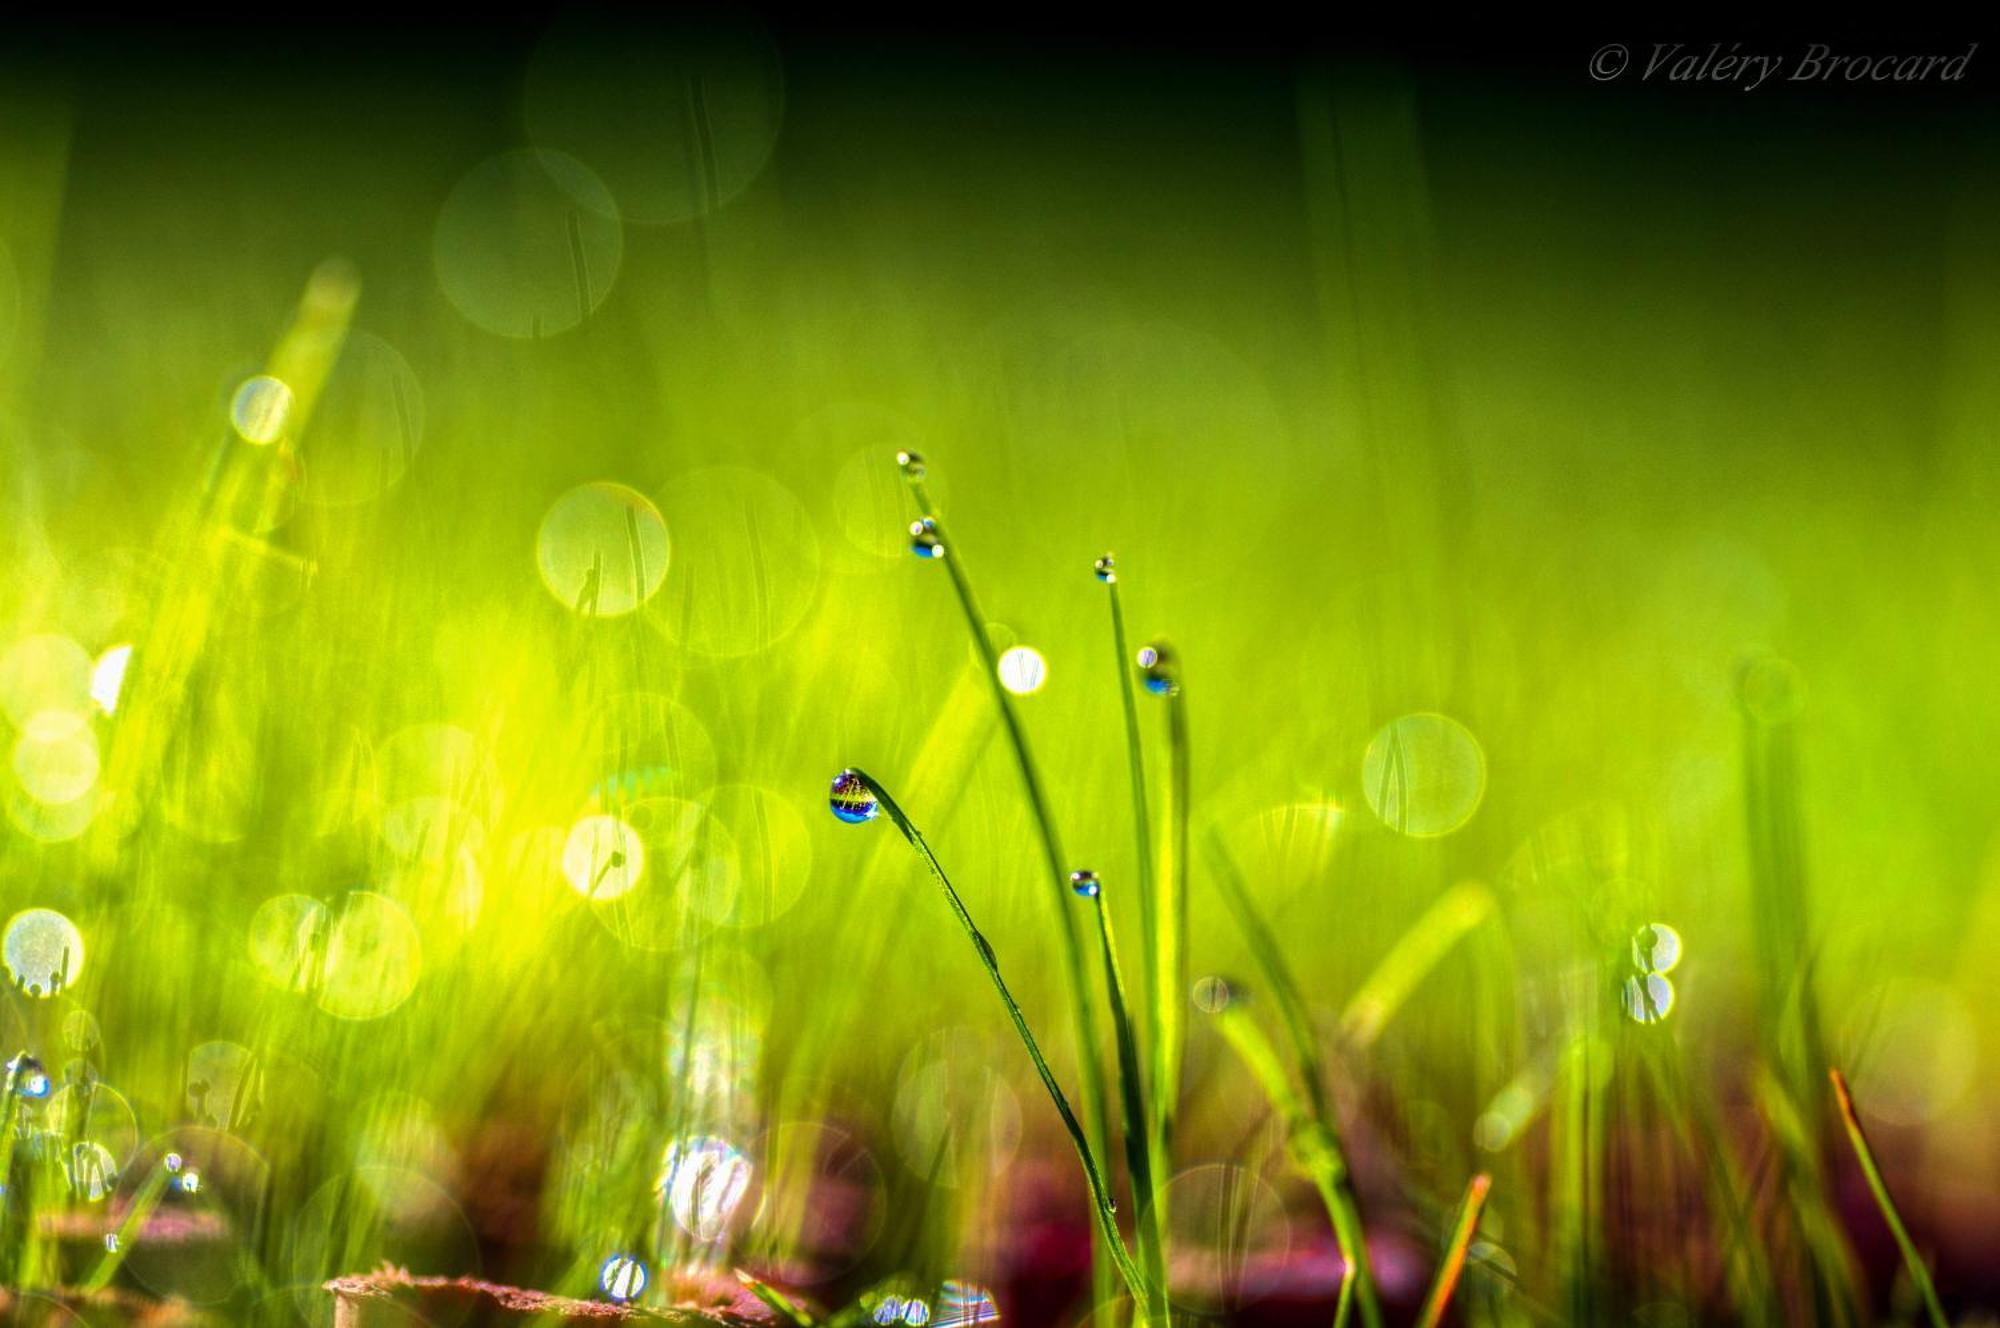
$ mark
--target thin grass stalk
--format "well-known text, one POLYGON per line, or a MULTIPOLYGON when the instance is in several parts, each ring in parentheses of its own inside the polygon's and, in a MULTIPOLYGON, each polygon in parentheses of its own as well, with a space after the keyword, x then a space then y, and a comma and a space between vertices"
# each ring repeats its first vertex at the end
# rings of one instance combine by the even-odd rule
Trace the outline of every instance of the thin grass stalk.
POLYGON ((1937 1294, 1930 1271, 1911 1237, 1891 1194, 1859 1119, 1847 1080, 1839 1069, 1833 1068, 1828 1073, 1848 1138, 1873 1196, 1901 1253, 1912 1280, 1923 1299, 1932 1328, 1948 1328, 1948 1321, 1937 1294))
POLYGON ((1161 1001, 1178 1001, 1180 994, 1163 985, 1158 952, 1151 942, 1157 927, 1156 917, 1159 905, 1151 822, 1139 715, 1132 677, 1130 649, 1117 579, 1108 555, 1101 561, 1108 597, 1112 635, 1114 673, 1120 695, 1125 734, 1136 853, 1138 896, 1142 935, 1147 938, 1142 960, 1146 994, 1156 1030, 1163 1025, 1161 1001))
POLYGON ((145 1224, 157 1207, 170 1180, 170 1173, 163 1158, 150 1172, 135 1195, 122 1222, 112 1236, 111 1242, 82 1289, 87 1294, 98 1292, 109 1286, 121 1267, 128 1252, 139 1238, 145 1224))
POLYGON ((1162 1308, 1166 1302, 1167 1275, 1164 1228, 1156 1198, 1159 1191, 1156 1181, 1138 1045, 1129 1011, 1124 978, 1118 959, 1112 921, 1100 886, 1089 897, 1095 919, 1118 1056, 1124 1144, 1135 1206, 1135 1232, 1140 1252, 1140 1261, 1150 1284, 1158 1290, 1162 1308))
MULTIPOLYGON (((993 700, 1000 714, 1037 830, 1050 876, 1066 977, 1069 985, 1084 1110, 1094 1148, 1101 1155, 1108 1155, 1111 1133, 1107 1095, 1101 1078, 1104 1070, 1081 939, 1067 903, 1069 870, 1027 738, 1011 697, 1000 681, 997 655, 958 550, 952 542, 925 483, 923 462, 906 452, 897 458, 921 515, 935 537, 993 700)), ((1108 1288, 1100 1269, 1096 1278, 1100 1301, 1108 1288)))
POLYGON ((1333 1328, 1344 1328, 1357 1302, 1366 1328, 1380 1328, 1382 1319, 1365 1251, 1365 1233, 1353 1200, 1345 1161, 1336 1133, 1296 1091, 1267 1035, 1231 996, 1214 1013, 1217 1028, 1257 1082, 1285 1125, 1289 1151, 1296 1165, 1311 1179, 1331 1222, 1344 1267, 1333 1328))
POLYGON ((1333 1108, 1325 1083, 1325 1069, 1303 993, 1271 929, 1251 897, 1239 871, 1217 833, 1212 832, 1203 839, 1212 874, 1225 901, 1246 938, 1265 982, 1270 986, 1291 1044, 1298 1075, 1303 1085, 1311 1119, 1326 1156, 1326 1166, 1308 1171, 1321 1191, 1353 1281, 1353 1293, 1366 1328, 1381 1328, 1382 1316, 1365 1242, 1365 1231, 1333 1108))
POLYGON ((941 865, 919 831, 885 788, 865 772, 854 768, 848 773, 859 778, 876 798, 904 838, 920 856, 942 892, 954 916, 969 938, 1071 1139, 1084 1170, 1102 1243, 1143 1316, 1150 1313, 1150 1289, 1125 1246, 1116 1224, 1116 1204, 1104 1180, 1091 1145, 1003 977, 992 948, 977 927, 941 865))
POLYGON ((1187 1032, 1182 995, 1188 991, 1187 914, 1190 831, 1190 749, 1185 695, 1177 680, 1166 697, 1169 758, 1169 778, 1164 870, 1159 874, 1162 890, 1154 940, 1163 989, 1154 1065, 1155 1156, 1170 1157, 1177 1114, 1187 1032))
POLYGON ((1477 1173, 1470 1181, 1463 1197, 1442 1264, 1417 1321, 1418 1328, 1436 1328, 1440 1324, 1466 1264, 1470 1244, 1473 1238, 1491 1186, 1491 1177, 1485 1173, 1477 1173))

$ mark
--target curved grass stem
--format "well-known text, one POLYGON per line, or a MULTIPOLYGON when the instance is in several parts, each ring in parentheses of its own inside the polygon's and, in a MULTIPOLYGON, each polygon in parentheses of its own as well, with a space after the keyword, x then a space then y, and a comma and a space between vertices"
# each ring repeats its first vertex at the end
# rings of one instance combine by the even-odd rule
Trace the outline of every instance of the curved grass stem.
POLYGON ((1092 1147, 1002 975, 993 950, 972 919, 963 902, 922 835, 887 790, 871 776, 859 769, 850 771, 867 785, 904 838, 922 859, 941 890, 953 914, 971 942, 1072 1141, 1084 1170, 1103 1248, 1109 1254, 1143 1318, 1150 1317, 1151 1295, 1145 1278, 1127 1250, 1117 1227, 1115 1202, 1105 1182, 1092 1147))
POLYGON ((1367 1328, 1380 1328, 1382 1320, 1365 1249, 1365 1236, 1351 1192, 1344 1157, 1334 1130, 1298 1095, 1265 1031, 1239 1006, 1231 1002, 1214 1012, 1217 1028, 1262 1089, 1286 1127, 1288 1147, 1296 1165, 1311 1179, 1331 1222, 1343 1262, 1342 1283, 1333 1328, 1343 1328, 1357 1302, 1367 1328))
POLYGON ((1847 1134, 1872 1194, 1901 1253, 1912 1280, 1923 1299, 1932 1328, 1948 1328, 1948 1320, 1937 1295, 1931 1275, 1899 1212, 1861 1125, 1846 1078, 1838 1068, 1828 1071, 1847 1134))
MULTIPOLYGON (((1042 847, 1051 883, 1065 970, 1070 992, 1083 1104, 1091 1144, 1100 1156, 1108 1154, 1111 1132, 1103 1064, 1081 940, 1068 904, 1068 867, 1022 722, 999 676, 998 658, 957 547, 952 542, 923 479, 921 466, 904 461, 903 470, 923 520, 929 522, 995 704, 1000 713, 1042 847)), ((1096 1291, 1107 1290, 1100 1270, 1096 1291)))
MULTIPOLYGON (((1240 873, 1216 833, 1204 839, 1213 878, 1247 940, 1264 979, 1272 991, 1291 1044, 1297 1072, 1305 1090, 1305 1105, 1293 1108, 1311 1122, 1317 1147, 1300 1159, 1324 1201, 1352 1281, 1353 1299, 1367 1328, 1381 1328, 1383 1320, 1365 1242, 1365 1232, 1331 1101, 1326 1090, 1324 1067, 1303 994, 1270 927, 1253 902, 1240 873)), ((1272 1052, 1264 1069, 1244 1058, 1281 1112, 1287 1101, 1298 1102, 1272 1052)), ((1226 1021, 1222 1028, 1227 1036, 1232 1025, 1226 1021)), ((1256 1038, 1268 1045, 1259 1029, 1256 1038)))

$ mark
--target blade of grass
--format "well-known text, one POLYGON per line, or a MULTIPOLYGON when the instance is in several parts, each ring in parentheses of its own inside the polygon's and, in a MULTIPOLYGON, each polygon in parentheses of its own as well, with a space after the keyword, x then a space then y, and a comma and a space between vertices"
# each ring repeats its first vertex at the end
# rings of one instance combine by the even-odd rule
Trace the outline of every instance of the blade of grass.
POLYGON ((1847 1135, 1872 1194, 1901 1253, 1913 1282, 1923 1299, 1932 1328, 1948 1328, 1948 1321, 1938 1297, 1928 1268, 1909 1233, 1891 1194, 1859 1119, 1847 1079, 1838 1068, 1828 1072, 1847 1135))
POLYGON ((87 1294, 104 1290, 115 1277, 127 1254, 140 1235, 145 1223, 157 1207, 171 1176, 163 1158, 150 1172, 139 1188, 104 1254, 82 1288, 87 1294))
POLYGON ((1147 1279, 1160 1293, 1159 1305, 1165 1305, 1166 1273, 1164 1227, 1158 1201, 1139 1052, 1129 1011, 1124 979, 1118 959, 1111 918, 1100 885, 1094 888, 1089 900, 1095 919, 1118 1056, 1124 1144, 1134 1200, 1140 1210, 1135 1216, 1135 1231, 1147 1279))
MULTIPOLYGON (((924 521, 929 522, 995 705, 1000 714, 1037 830, 1050 876, 1066 978, 1069 986, 1084 1109, 1091 1143, 1101 1156, 1108 1153, 1111 1130, 1107 1097, 1101 1077, 1104 1070, 1081 940, 1067 903, 1069 869, 1024 728, 1009 693, 1000 680, 997 655, 961 557, 925 484, 925 466, 921 459, 906 451, 896 458, 924 521)), ((1106 1298, 1108 1282, 1099 1265, 1095 1278, 1099 1302, 1106 1298)))
POLYGON ((739 1268, 734 1272, 739 1281, 782 1320, 796 1328, 813 1328, 815 1321, 802 1307, 776 1288, 739 1268))
POLYGON ((1491 1176, 1478 1172, 1470 1181, 1462 1199, 1441 1266, 1417 1321, 1418 1328, 1436 1328, 1440 1324, 1463 1271, 1469 1249, 1491 1186, 1491 1176))
POLYGON ((1286 1126, 1288 1148, 1296 1165, 1311 1179, 1329 1216, 1342 1255, 1343 1273, 1333 1328, 1345 1328, 1356 1299, 1362 1303, 1364 1321, 1373 1328, 1381 1323, 1365 1253, 1364 1234, 1349 1189, 1345 1163, 1338 1139, 1295 1090, 1269 1038, 1242 1007, 1232 983, 1229 996, 1212 1012, 1218 1029, 1261 1088, 1286 1126))
POLYGON ((1115 1219, 1116 1204, 1104 1181, 1093 1149, 1002 975, 990 944, 978 929, 953 885, 917 828, 883 786, 864 771, 852 768, 849 773, 863 781, 911 847, 917 852, 939 886, 956 920, 969 938, 1072 1141, 1083 1167, 1103 1245, 1143 1314, 1150 1302, 1149 1289, 1120 1236, 1115 1219))
POLYGON ((1345 1260, 1353 1271, 1354 1293, 1366 1328, 1380 1328, 1382 1318, 1365 1242, 1365 1232, 1340 1138, 1335 1114, 1326 1088, 1324 1066, 1303 993, 1269 925, 1253 901, 1240 872, 1215 831, 1203 839, 1214 880, 1247 941, 1265 982, 1270 986, 1291 1044, 1299 1080, 1304 1086, 1310 1117, 1328 1153, 1327 1200, 1345 1260))
POLYGON ((1169 762, 1164 870, 1160 874, 1162 891, 1156 916, 1156 945, 1163 992, 1159 1007, 1160 1026, 1156 1029, 1155 1074, 1156 1156, 1170 1156, 1179 1099, 1186 1031, 1183 1002, 1189 983, 1187 956, 1187 909, 1190 854, 1190 753, 1186 698, 1177 678, 1166 697, 1169 762))
POLYGON ((1460 939, 1491 916, 1495 905, 1490 891, 1476 882, 1463 882, 1444 893, 1399 938, 1343 1008, 1341 1024, 1343 1034, 1350 1047, 1368 1048, 1413 991, 1460 939))

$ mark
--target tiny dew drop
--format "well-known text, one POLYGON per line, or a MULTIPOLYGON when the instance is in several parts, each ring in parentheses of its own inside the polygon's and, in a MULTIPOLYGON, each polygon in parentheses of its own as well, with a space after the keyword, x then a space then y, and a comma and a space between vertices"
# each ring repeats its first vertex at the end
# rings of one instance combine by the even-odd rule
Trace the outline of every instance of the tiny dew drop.
POLYGON ((898 468, 910 479, 922 479, 926 473, 926 465, 922 456, 914 451, 900 450, 896 457, 898 468))
POLYGON ((1140 669, 1142 686, 1156 695, 1170 695, 1176 693, 1180 686, 1179 663, 1172 649, 1163 641, 1156 641, 1137 651, 1137 663, 1140 669))
POLYGON ((866 778, 857 771, 850 769, 835 777, 831 785, 829 804, 832 813, 843 822, 857 824, 873 820, 880 812, 880 802, 866 778))
POLYGON ((1096 579, 1102 583, 1109 584, 1116 581, 1115 561, 1112 554, 1108 553, 1099 557, 1095 560, 1093 569, 1096 579))
POLYGON ((1069 881, 1072 889, 1080 898, 1093 899, 1099 897, 1101 890, 1101 883, 1096 873, 1088 868, 1070 872, 1069 881))
POLYGON ((923 559, 938 559, 945 555, 945 547, 936 531, 935 522, 930 518, 923 518, 910 525, 910 540, 912 553, 923 559))
POLYGON ((52 1085, 50 1078, 40 1061, 24 1052, 18 1055, 9 1062, 7 1067, 9 1079, 13 1092, 24 1099, 40 1101, 50 1096, 52 1085))
POLYGON ((1239 994, 1231 982, 1222 976, 1210 975, 1197 980, 1192 991, 1192 1001, 1198 1009, 1207 1014, 1219 1014, 1237 1002, 1239 994))
POLYGON ((648 1270, 640 1260, 628 1254, 615 1254, 605 1260, 600 1270, 599 1283, 601 1289, 608 1299, 621 1304, 635 1300, 644 1292, 649 1280, 648 1270))

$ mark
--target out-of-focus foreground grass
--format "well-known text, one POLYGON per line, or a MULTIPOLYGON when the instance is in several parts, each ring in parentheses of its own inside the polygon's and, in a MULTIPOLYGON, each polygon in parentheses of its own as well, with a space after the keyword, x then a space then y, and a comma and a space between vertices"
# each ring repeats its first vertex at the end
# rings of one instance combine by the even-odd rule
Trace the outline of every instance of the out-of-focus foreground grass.
MULTIPOLYGON (((570 27, 446 59, 109 58, 7 83, 0 177, 0 699, 6 715, 0 914, 55 909, 82 939, 65 990, 0 1002, 6 1052, 31 1051, 54 1082, 21 1119, 25 1150, 58 1149, 59 1209, 116 1215, 172 1150, 205 1166, 201 1254, 136 1242, 120 1277, 248 1312, 327 1314, 302 1287, 387 1260, 592 1292, 606 1257, 743 1264, 829 1297, 892 1271, 970 1276, 1028 1318, 1081 1319, 1031 1288, 1073 1277, 1086 1227, 1062 1140, 968 953, 907 853, 825 814, 827 778, 852 762, 886 779, 948 863, 1062 1074, 1075 1070, 1037 840, 943 570, 909 557, 897 449, 918 448, 1001 643, 1035 648, 1047 678, 1019 703, 1070 852, 1136 935, 1124 734, 1095 555, 1114 549, 1133 632, 1177 643, 1192 729, 1194 834, 1227 847, 1318 1010, 1385 1296, 1412 1312, 1468 1174, 1495 1176, 1460 1305, 1481 1321, 1812 1313, 1814 1220, 1847 1232, 1870 1313, 1906 1304, 1887 1237, 1834 1139, 1824 1061, 1846 1066, 1912 1230, 1953 1305, 1991 1304, 2000 1167, 1989 963, 2000 947, 1996 470, 1995 121, 1976 106, 1764 98, 1756 106, 1363 64, 869 51, 659 24, 605 43, 570 27), (1458 886, 1472 924, 1388 1005, 1354 1000, 1413 925, 1458 886), (230 426, 239 384, 335 355, 286 437, 258 446, 230 426), (345 339, 286 339, 314 271, 320 298, 353 310, 345 339), (1646 924, 1673 927, 1682 952, 1650 985, 1627 943, 1646 924)), ((1251 1302, 1328 1243, 1262 1097, 1208 1027, 1192 1026, 1171 1193, 1188 1260, 1228 1228, 1224 1298, 1251 1302)), ((1198 861, 1191 933, 1196 972, 1257 972, 1198 861)))

